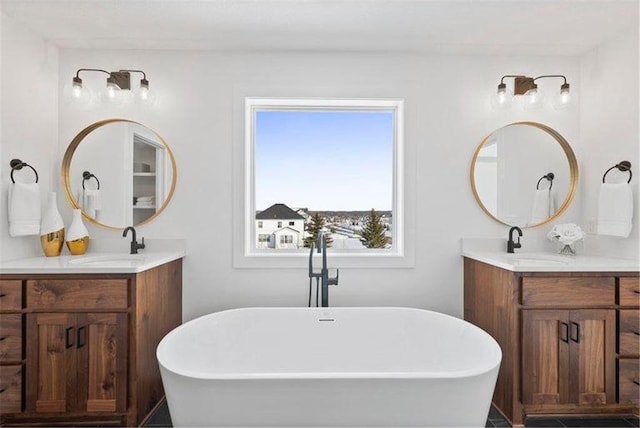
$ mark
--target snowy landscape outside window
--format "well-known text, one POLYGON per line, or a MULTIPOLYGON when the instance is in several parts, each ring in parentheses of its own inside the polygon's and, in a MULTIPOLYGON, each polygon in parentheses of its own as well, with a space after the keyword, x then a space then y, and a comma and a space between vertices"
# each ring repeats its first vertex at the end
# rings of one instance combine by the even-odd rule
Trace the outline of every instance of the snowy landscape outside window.
POLYGON ((246 191, 245 208, 246 244, 250 253, 288 254, 295 253, 306 254, 321 230, 332 252, 362 254, 396 254, 402 251, 402 143, 402 100, 372 99, 278 99, 246 98, 246 191))

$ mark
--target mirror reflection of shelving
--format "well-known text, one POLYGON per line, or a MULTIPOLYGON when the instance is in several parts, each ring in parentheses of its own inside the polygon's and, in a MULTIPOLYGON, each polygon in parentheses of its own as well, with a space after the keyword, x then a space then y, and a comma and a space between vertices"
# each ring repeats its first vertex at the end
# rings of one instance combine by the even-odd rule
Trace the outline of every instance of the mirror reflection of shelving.
POLYGON ((134 133, 133 156, 133 210, 132 214, 133 224, 137 224, 143 222, 155 214, 157 206, 157 180, 158 150, 157 143, 134 133))

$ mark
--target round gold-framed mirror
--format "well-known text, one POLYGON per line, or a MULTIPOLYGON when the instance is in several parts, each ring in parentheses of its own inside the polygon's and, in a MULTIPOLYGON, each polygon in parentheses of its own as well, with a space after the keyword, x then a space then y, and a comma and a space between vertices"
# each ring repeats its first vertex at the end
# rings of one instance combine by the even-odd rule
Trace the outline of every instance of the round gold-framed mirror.
POLYGON ((475 199, 484 212, 496 221, 509 226, 532 227, 543 225, 555 219, 569 207, 576 194, 579 174, 576 157, 569 143, 559 132, 544 124, 524 121, 512 123, 494 131, 482 139, 474 153, 470 169, 470 182, 475 199))
POLYGON ((126 119, 114 118, 96 122, 88 126, 76 135, 67 148, 62 161, 61 174, 65 195, 72 208, 82 210, 83 215, 90 223, 113 229, 122 229, 131 225, 137 226, 152 221, 166 208, 175 190, 177 174, 175 159, 169 146, 159 134, 140 123, 126 119))

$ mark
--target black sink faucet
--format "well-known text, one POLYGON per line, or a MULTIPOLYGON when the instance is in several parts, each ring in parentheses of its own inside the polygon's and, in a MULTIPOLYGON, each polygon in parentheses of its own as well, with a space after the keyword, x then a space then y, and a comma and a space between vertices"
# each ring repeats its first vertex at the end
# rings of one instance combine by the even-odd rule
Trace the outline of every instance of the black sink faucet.
POLYGON ((128 226, 130 227, 125 228, 122 235, 124 237, 126 237, 128 232, 131 231, 132 233, 132 240, 130 244, 130 254, 136 254, 138 253, 138 249, 144 249, 145 247, 144 240, 144 236, 142 239, 142 243, 138 243, 136 239, 136 231, 134 227, 132 226, 128 226))
POLYGON ((523 235, 522 231, 519 227, 515 226, 510 229, 509 234, 509 239, 507 242, 507 253, 514 253, 514 249, 517 248, 521 248, 520 237, 524 236, 523 235), (517 231, 519 236, 518 235, 518 239, 516 244, 513 240, 513 231, 517 231))

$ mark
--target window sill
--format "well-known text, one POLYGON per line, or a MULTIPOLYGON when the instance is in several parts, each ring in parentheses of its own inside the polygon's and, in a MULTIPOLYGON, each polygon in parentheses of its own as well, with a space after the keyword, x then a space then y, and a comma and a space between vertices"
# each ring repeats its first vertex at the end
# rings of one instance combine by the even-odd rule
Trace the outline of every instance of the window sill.
MULTIPOLYGON (((327 252, 327 261, 331 269, 341 268, 411 268, 415 266, 413 255, 393 253, 377 253, 361 254, 350 252, 331 251, 330 248, 327 252)), ((240 269, 291 268, 308 269, 309 252, 280 250, 276 253, 264 253, 234 254, 233 266, 240 269)), ((314 251, 314 269, 318 269, 322 262, 321 255, 314 251)))

